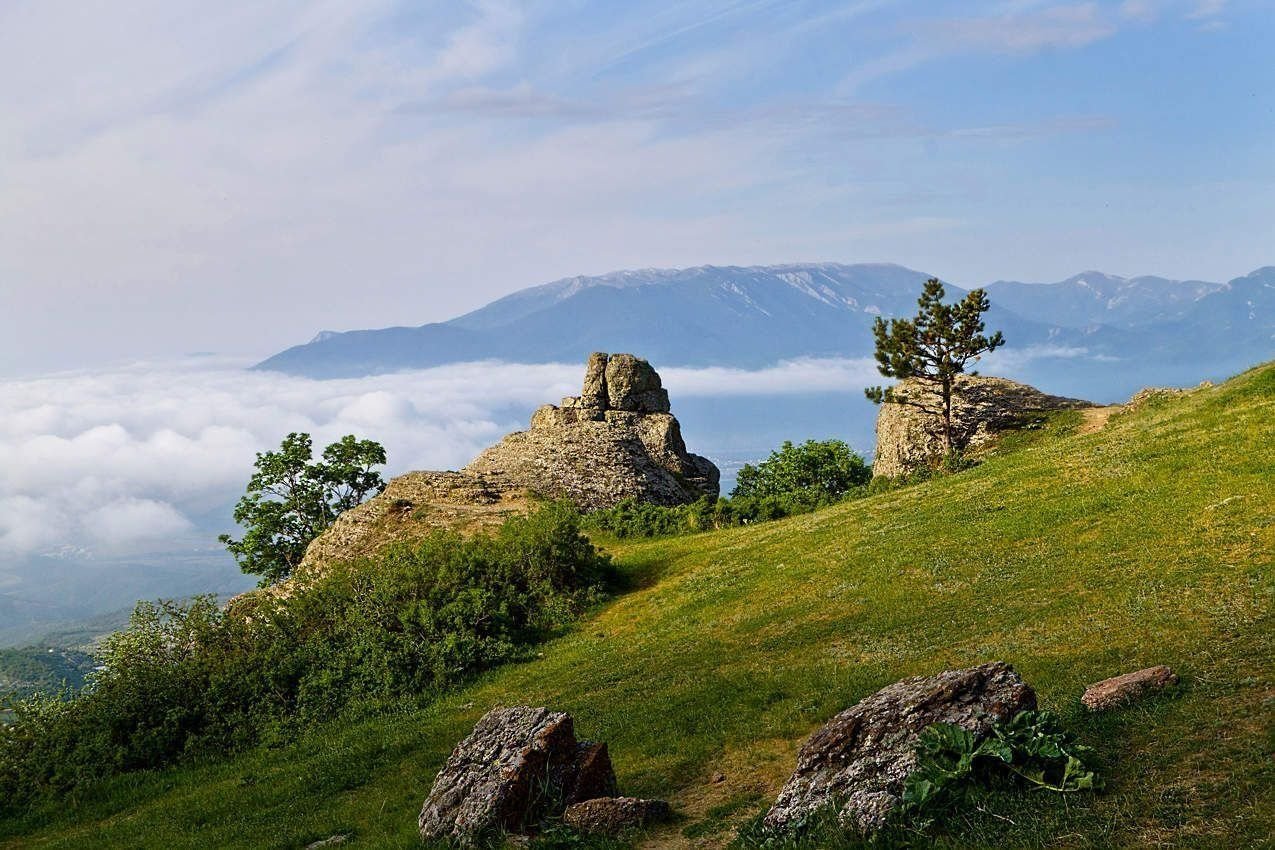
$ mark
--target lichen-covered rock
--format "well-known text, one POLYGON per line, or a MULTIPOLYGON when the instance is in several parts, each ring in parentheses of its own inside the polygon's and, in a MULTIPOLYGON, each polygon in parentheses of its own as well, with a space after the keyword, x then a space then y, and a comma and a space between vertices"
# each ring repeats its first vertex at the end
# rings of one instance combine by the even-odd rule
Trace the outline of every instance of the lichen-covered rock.
POLYGON ((900 800, 904 782, 917 763, 915 747, 920 731, 937 722, 956 724, 980 737, 989 733, 992 723, 1009 719, 1021 711, 1035 709, 1035 693, 1008 664, 993 662, 970 668, 947 671, 934 676, 909 678, 886 687, 837 715, 805 742, 798 754, 797 766, 763 821, 773 833, 793 828, 812 814, 832 807, 843 826, 865 832, 879 828, 900 800))
POLYGON ((687 504, 704 495, 715 496, 719 493, 719 471, 709 460, 688 452, 657 372, 645 361, 628 354, 608 355, 596 352, 589 360, 582 396, 565 398, 560 406, 544 405, 533 414, 529 430, 511 434, 483 452, 462 471, 545 497, 568 499, 587 511, 610 507, 627 498, 663 505, 687 504))
POLYGON ((1104 680, 1090 685, 1085 690, 1081 700, 1090 711, 1099 711, 1109 709, 1135 700, 1178 682, 1178 677, 1168 666, 1158 665, 1104 680))
MULTIPOLYGON (((953 402, 953 426, 958 441, 975 451, 994 440, 998 433, 1021 426, 1035 414, 1064 409, 1094 408, 1094 403, 1077 399, 1048 395, 1030 386, 1002 378, 962 374, 956 377, 953 402)), ((873 465, 873 476, 898 477, 922 468, 944 453, 938 416, 910 405, 887 403, 882 405, 876 423, 876 450, 873 465)), ((940 405, 937 395, 925 391, 913 379, 899 383, 898 389, 931 408, 940 405)))
POLYGON ((568 806, 563 815, 563 823, 584 835, 617 835, 631 829, 642 828, 668 820, 671 816, 670 806, 666 801, 623 797, 601 797, 568 806))
POLYGON ((604 746, 576 742, 571 715, 542 708, 519 706, 492 710, 482 717, 469 736, 456 747, 436 778, 417 820, 420 833, 425 840, 448 839, 463 844, 499 831, 523 832, 548 816, 560 813, 567 800, 598 787, 614 792, 615 781, 604 746))

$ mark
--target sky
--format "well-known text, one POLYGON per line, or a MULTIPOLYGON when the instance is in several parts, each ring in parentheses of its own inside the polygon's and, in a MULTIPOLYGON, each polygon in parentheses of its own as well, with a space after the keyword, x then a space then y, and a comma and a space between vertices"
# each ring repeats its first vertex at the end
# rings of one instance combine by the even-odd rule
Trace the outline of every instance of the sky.
POLYGON ((1049 282, 1092 267, 1116 274, 1227 280, 1274 261, 1275 133, 1275 6, 1268 0, 1126 0, 1122 2, 714 0, 707 2, 425 2, 421 0, 124 0, 5 0, 0 18, 0 375, 27 376, 201 353, 262 357, 328 329, 412 325, 449 318, 513 290, 566 276, 637 267, 813 261, 892 261, 969 285, 1002 278, 1049 282))

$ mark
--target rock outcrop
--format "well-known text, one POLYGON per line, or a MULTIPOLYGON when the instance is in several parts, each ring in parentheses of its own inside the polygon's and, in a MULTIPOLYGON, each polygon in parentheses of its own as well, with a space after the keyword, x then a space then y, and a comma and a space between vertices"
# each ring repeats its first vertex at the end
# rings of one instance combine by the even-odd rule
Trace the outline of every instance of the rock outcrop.
POLYGON ((1168 666, 1159 665, 1113 677, 1090 685, 1085 690, 1081 700, 1090 711, 1102 711, 1134 701, 1178 682, 1178 677, 1168 666))
POLYGON ((395 541, 412 539, 439 527, 468 532, 498 525, 512 513, 525 512, 536 497, 568 499, 587 511, 609 507, 627 498, 663 505, 682 504, 719 493, 719 470, 710 460, 688 452, 658 374, 646 361, 632 355, 595 353, 589 359, 581 396, 564 398, 560 406, 544 405, 532 415, 530 429, 508 435, 458 472, 416 471, 393 479, 383 493, 339 516, 332 526, 312 542, 296 574, 302 577, 326 563, 373 555, 395 541))
POLYGON ((798 754, 797 766, 763 821, 772 833, 791 829, 813 813, 834 807, 837 818, 845 827, 865 832, 879 828, 901 799, 904 781, 917 763, 915 748, 920 731, 938 722, 958 725, 980 737, 989 733, 992 724, 1036 707, 1035 693, 1008 664, 993 662, 970 668, 947 671, 934 676, 909 678, 886 687, 837 715, 805 742, 798 754))
POLYGON ((494 709, 482 717, 468 737, 457 746, 437 776, 417 820, 420 833, 425 840, 449 839, 463 845, 501 831, 525 835, 546 818, 557 816, 577 804, 601 798, 612 799, 618 791, 606 744, 576 741, 571 715, 542 708, 518 706, 494 709))
POLYGON ((587 511, 609 507, 627 498, 664 505, 686 504, 704 495, 716 496, 719 491, 719 472, 710 460, 688 453, 677 420, 670 412, 669 399, 657 373, 647 362, 632 355, 595 353, 590 357, 581 396, 564 398, 560 406, 544 405, 533 414, 530 429, 510 435, 482 453, 462 471, 524 489, 541 496, 569 499, 587 511))
MULTIPOLYGON (((1023 426, 1037 415, 1056 410, 1089 408, 1096 406, 1088 401, 1045 394, 1030 386, 1002 378, 960 374, 956 379, 953 407, 953 425, 958 439, 966 444, 968 450, 976 451, 993 441, 1000 432, 1023 426)), ((873 466, 873 476, 898 477, 922 468, 944 454, 936 415, 912 406, 895 403, 882 404, 876 423, 876 450, 873 466)), ((898 388, 930 407, 940 406, 939 397, 925 391, 913 380, 901 382, 898 388)))

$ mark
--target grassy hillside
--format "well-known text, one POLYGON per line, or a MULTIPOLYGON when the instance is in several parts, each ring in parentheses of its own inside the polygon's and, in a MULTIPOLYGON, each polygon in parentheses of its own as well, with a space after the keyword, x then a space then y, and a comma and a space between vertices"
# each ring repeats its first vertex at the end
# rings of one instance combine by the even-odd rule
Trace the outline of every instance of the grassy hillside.
POLYGON ((629 590, 543 650, 542 659, 495 671, 440 703, 409 713, 351 724, 333 723, 299 742, 253 751, 223 763, 121 777, 0 826, 0 847, 296 847, 338 833, 353 834, 353 846, 416 848, 415 816, 442 759, 482 713, 496 704, 540 703, 573 712, 581 735, 608 741, 624 791, 669 798, 683 819, 647 839, 654 846, 719 846, 774 797, 804 736, 837 711, 897 678, 993 659, 1008 660, 1098 753, 1109 788, 1099 796, 1054 800, 1027 794, 996 798, 955 828, 953 846, 1260 846, 1275 830, 1271 600, 1275 541, 1275 369, 1267 365, 1227 383, 1115 415, 1100 432, 1049 434, 962 474, 783 521, 753 527, 613 547, 629 590), (1178 691, 1103 717, 1083 715, 1077 700, 1085 683, 1152 663, 1169 663, 1184 676, 1178 691))

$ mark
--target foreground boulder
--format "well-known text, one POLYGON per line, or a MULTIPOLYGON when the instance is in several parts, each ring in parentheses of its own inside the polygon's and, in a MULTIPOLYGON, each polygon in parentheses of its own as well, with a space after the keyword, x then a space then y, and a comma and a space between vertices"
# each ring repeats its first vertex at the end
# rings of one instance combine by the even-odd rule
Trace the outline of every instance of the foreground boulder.
POLYGON ((719 470, 710 460, 688 452, 658 373, 646 361, 629 354, 594 353, 589 359, 581 396, 564 398, 560 406, 544 405, 533 414, 530 429, 509 435, 459 471, 418 471, 394 478, 383 493, 344 513, 310 545, 296 573, 298 579, 319 572, 325 564, 376 555, 394 542, 415 539, 441 527, 467 533, 497 526, 513 513, 527 512, 537 496, 569 500, 585 511, 609 507, 627 498, 663 505, 685 504, 719 492, 719 470))
POLYGON ((917 764, 915 748, 920 731, 937 722, 957 725, 981 737, 989 733, 992 725, 1036 706, 1035 693, 1008 664, 993 662, 970 668, 947 671, 934 676, 911 678, 889 685, 836 716, 807 740, 798 753, 797 767, 763 821, 772 833, 795 828, 813 813, 832 808, 843 826, 863 832, 877 829, 900 802, 904 781, 917 764))
POLYGON ((563 822, 569 827, 584 835, 618 835, 630 829, 638 829, 666 821, 671 817, 671 809, 667 802, 660 800, 651 800, 628 797, 602 797, 577 803, 567 807, 563 815, 563 822))
POLYGON ((419 833, 426 840, 448 839, 465 845, 480 837, 501 832, 523 833, 548 816, 560 814, 564 806, 598 797, 615 795, 615 778, 605 745, 576 741, 571 715, 542 708, 520 706, 494 709, 482 717, 468 737, 457 746, 437 776, 418 818, 419 833))
MULTIPOLYGON (((956 377, 953 404, 953 425, 956 438, 971 450, 976 450, 992 442, 999 433, 1022 426, 1038 415, 1055 410, 1088 408, 1096 406, 1088 401, 1045 394, 1030 386, 1002 378, 963 374, 956 377)), ((894 477, 903 476, 922 468, 944 454, 938 416, 909 405, 887 403, 882 405, 876 423, 876 451, 873 464, 873 476, 894 477)), ((941 403, 936 395, 923 391, 914 380, 901 382, 898 387, 929 407, 938 407, 941 403)))
POLYGON ((1133 701, 1178 682, 1178 677, 1168 666, 1158 665, 1111 678, 1089 685, 1081 698, 1083 704, 1091 711, 1103 711, 1133 701))

